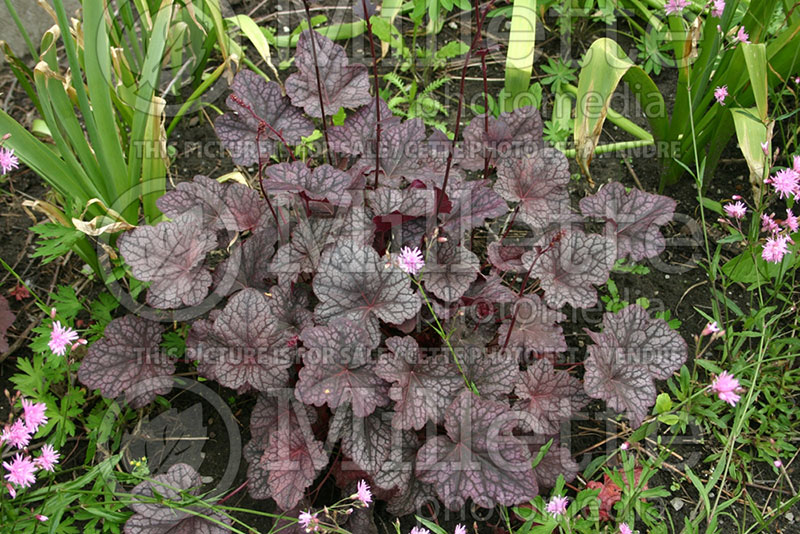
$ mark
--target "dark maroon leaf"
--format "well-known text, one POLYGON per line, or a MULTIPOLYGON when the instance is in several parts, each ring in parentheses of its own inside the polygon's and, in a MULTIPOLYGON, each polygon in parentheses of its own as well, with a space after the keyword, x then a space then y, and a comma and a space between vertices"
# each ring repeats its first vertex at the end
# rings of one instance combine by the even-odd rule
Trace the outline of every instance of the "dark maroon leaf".
POLYGON ((522 157, 505 159, 498 166, 498 178, 494 188, 506 201, 519 203, 519 218, 535 228, 546 227, 550 222, 562 220, 570 216, 568 192, 566 187, 569 181, 569 167, 566 157, 556 149, 546 148, 522 157))
MULTIPOLYGON (((566 482, 572 482, 580 470, 578 465, 573 459, 569 449, 553 444, 534 468, 533 470, 537 483, 540 488, 553 488, 557 482, 559 475, 563 475, 566 482)), ((534 451, 533 457, 538 456, 538 451, 534 451)))
POLYGON ((131 269, 133 276, 142 281, 151 283, 147 295, 147 302, 153 307, 164 309, 198 305, 203 301, 212 282, 211 273, 203 266, 206 254, 216 247, 216 237, 208 228, 204 227, 196 214, 188 212, 171 221, 162 222, 154 226, 141 226, 121 236, 119 240, 119 252, 131 269))
POLYGON ((262 391, 285 386, 289 378, 287 370, 292 363, 295 350, 287 345, 288 337, 286 333, 277 329, 274 304, 267 296, 255 289, 245 289, 232 297, 214 322, 210 335, 200 341, 190 356, 200 363, 202 371, 218 381, 223 386, 243 390, 251 388, 262 391))
MULTIPOLYGON (((360 108, 346 118, 343 125, 331 127, 328 132, 331 149, 335 151, 355 156, 362 155, 374 158, 377 122, 376 124, 375 98, 372 98, 368 104, 360 108)), ((394 124, 400 124, 400 118, 393 115, 384 101, 379 98, 382 128, 386 128, 394 124)))
POLYGON ((468 170, 483 170, 486 156, 488 153, 490 166, 496 166, 499 161, 521 158, 543 148, 543 124, 538 110, 530 106, 518 108, 511 112, 502 113, 498 118, 489 117, 487 134, 484 115, 476 116, 464 130, 463 137, 464 141, 460 149, 459 165, 468 170))
POLYGON ((303 356, 304 367, 300 371, 296 392, 297 398, 307 404, 318 406, 326 404, 333 409, 341 405, 352 404, 354 413, 360 417, 365 417, 371 413, 379 406, 384 406, 388 403, 387 386, 375 372, 375 362, 371 355, 372 346, 368 346, 369 340, 365 331, 358 323, 339 318, 330 321, 329 326, 313 327, 303 330, 300 337, 306 350, 303 356))
POLYGON ((169 500, 180 502, 184 500, 183 492, 197 496, 202 482, 200 475, 189 465, 180 463, 174 465, 164 474, 154 476, 152 480, 147 480, 134 487, 131 493, 134 500, 129 506, 136 512, 127 521, 124 528, 125 534, 226 534, 230 530, 223 525, 230 525, 232 521, 209 508, 195 505, 187 505, 188 510, 179 510, 166 504, 158 503, 159 496, 169 500), (141 496, 142 503, 134 499, 141 496), (212 519, 204 518, 197 514, 202 514, 212 519))
POLYGON ((302 162, 296 161, 289 163, 280 163, 267 167, 264 171, 268 178, 263 181, 264 188, 269 192, 286 191, 306 194, 309 199, 322 201, 326 200, 332 204, 340 206, 346 206, 350 204, 350 196, 346 191, 349 187, 352 180, 349 175, 327 164, 321 165, 311 170, 302 162))
POLYGON ((487 353, 482 347, 473 346, 464 351, 459 351, 459 357, 462 368, 470 382, 474 384, 483 398, 499 400, 504 398, 511 391, 519 373, 519 360, 515 351, 495 351, 487 353))
POLYGON ((589 347, 589 356, 585 362, 584 388, 590 397, 604 399, 610 408, 626 413, 633 427, 638 427, 647 415, 650 407, 654 404, 656 392, 654 379, 666 379, 682 365, 687 355, 687 347, 683 338, 662 319, 651 319, 642 306, 632 305, 615 314, 604 313, 602 334, 587 331, 595 344, 589 347))
POLYGON ((574 307, 591 307, 596 303, 597 295, 593 285, 600 285, 606 282, 616 259, 616 253, 612 243, 602 236, 594 234, 587 235, 579 230, 569 231, 541 255, 536 251, 527 252, 522 259, 526 268, 530 268, 533 261, 532 275, 539 278, 541 285, 545 292, 544 300, 550 307, 559 308, 567 303, 574 307))
POLYGON ((454 510, 463 507, 467 498, 471 498, 480 507, 491 508, 498 504, 509 506, 530 500, 539 492, 531 467, 531 457, 526 445, 513 436, 512 431, 517 420, 506 405, 480 397, 465 391, 453 403, 447 412, 445 424, 447 435, 430 438, 418 452, 417 461, 418 476, 422 481, 433 484, 438 495, 445 505, 454 510))
POLYGON ((564 352, 568 349, 561 327, 556 324, 565 320, 565 315, 546 306, 537 295, 532 294, 519 299, 515 304, 512 314, 516 317, 510 336, 508 334, 512 319, 505 320, 499 330, 498 335, 499 343, 504 344, 508 336, 508 347, 518 347, 527 352, 532 351, 538 353, 564 352))
POLYGON ((0 353, 3 353, 9 350, 9 346, 7 338, 7 332, 8 330, 14 322, 16 318, 15 314, 11 310, 8 302, 5 297, 0 296, 0 353))
POLYGON ((268 481, 272 497, 281 509, 292 509, 303 497, 306 489, 313 482, 317 475, 328 463, 328 457, 323 450, 321 442, 297 430, 280 429, 273 435, 261 461, 266 464, 266 468, 269 472, 268 481))
POLYGON ((408 276, 397 267, 388 267, 373 249, 348 240, 338 244, 323 258, 321 267, 313 282, 313 289, 320 301, 315 310, 315 316, 324 324, 338 317, 349 319, 367 330, 371 346, 376 347, 380 340, 379 319, 391 324, 399 324, 415 316, 420 306, 420 299, 411 288, 408 276))
POLYGON ((175 364, 159 350, 163 328, 158 324, 133 315, 128 315, 111 321, 105 328, 104 337, 92 344, 81 364, 77 377, 83 384, 92 389, 99 389, 104 397, 113 399, 124 393, 127 401, 133 408, 140 408, 155 399, 156 395, 168 393, 172 387, 175 364))
POLYGON ((496 241, 489 244, 487 248, 487 257, 494 267, 504 272, 521 272, 525 270, 521 259, 524 253, 529 251, 530 249, 526 247, 516 246, 512 245, 508 246, 503 245, 500 241, 496 241))
POLYGON ((215 129, 224 147, 230 151, 235 164, 245 166, 258 163, 260 154, 262 162, 266 162, 275 149, 275 142, 281 143, 278 132, 288 144, 299 144, 302 138, 311 135, 315 129, 313 123, 303 115, 302 111, 292 106, 288 97, 283 96, 280 86, 274 82, 268 82, 258 75, 245 69, 237 74, 231 87, 233 94, 227 98, 227 104, 231 111, 219 117, 215 123, 215 129))
POLYGON ((624 185, 612 181, 594 195, 583 198, 580 202, 580 209, 585 216, 599 217, 606 221, 606 236, 616 241, 618 258, 629 256, 634 261, 657 256, 665 249, 665 239, 659 230, 660 226, 667 224, 672 219, 676 205, 675 201, 668 197, 649 193, 634 189, 626 194, 624 185))
MULTIPOLYGON (((425 127, 423 121, 417 118, 400 123, 389 124, 382 130, 381 137, 380 163, 381 173, 379 180, 380 184, 398 187, 403 183, 403 179, 410 183, 415 180, 425 180, 433 178, 434 172, 426 166, 422 158, 426 145, 425 127)), ((364 172, 369 176, 374 172, 374 158, 365 156, 365 163, 369 165, 364 172)))
POLYGON ((373 98, 370 94, 370 86, 366 67, 362 65, 350 65, 345 50, 339 45, 315 31, 304 30, 301 34, 297 43, 295 62, 298 71, 288 77, 285 84, 287 93, 293 104, 304 109, 309 116, 317 118, 322 117, 315 65, 311 42, 312 36, 316 44, 316 54, 325 111, 326 115, 335 115, 341 107, 353 109, 369 103, 373 98))
POLYGON ((388 502, 387 511, 394 516, 402 516, 414 513, 419 514, 423 506, 435 502, 436 494, 433 485, 422 482, 414 473, 408 486, 401 488, 400 492, 388 502))
POLYGON ((526 372, 521 373, 514 390, 520 400, 514 407, 525 412, 527 416, 520 421, 521 428, 540 434, 554 434, 560 431, 561 423, 568 420, 588 403, 588 399, 584 393, 581 382, 565 371, 554 370, 553 365, 548 359, 543 358, 530 365, 526 372))
POLYGON ((492 189, 486 186, 488 182, 480 181, 464 182, 462 188, 452 189, 448 186, 448 196, 453 205, 451 212, 440 216, 441 225, 446 233, 459 236, 476 227, 483 225, 484 221, 505 215, 508 211, 508 206, 503 198, 492 189))
POLYGON ((397 428, 420 430, 429 420, 437 424, 443 420, 445 410, 459 391, 466 386, 455 365, 450 361, 437 357, 426 358, 421 354, 419 346, 412 336, 393 337, 386 340, 386 345, 390 352, 383 353, 379 358, 376 374, 393 385, 388 394, 394 402, 394 414, 391 424, 397 428))
MULTIPOLYGON (((420 156, 420 162, 432 172, 429 176, 421 179, 430 188, 440 188, 444 185, 443 182, 446 170, 449 151, 452 142, 443 131, 435 129, 428 138, 426 144, 422 146, 422 150, 420 156)), ((464 188, 465 176, 463 170, 459 168, 455 161, 451 164, 450 173, 448 179, 448 193, 454 189, 460 189, 464 188)))
POLYGON ((284 337, 291 338, 299 335, 302 330, 313 325, 313 315, 309 308, 309 294, 297 285, 290 287, 276 285, 271 287, 269 293, 271 300, 271 306, 275 323, 273 328, 278 332, 283 333, 284 337))
POLYGON ((436 242, 432 246, 427 256, 426 263, 422 276, 426 289, 438 297, 446 301, 456 301, 468 290, 473 281, 477 278, 480 262, 476 255, 464 247, 457 244, 451 239, 443 243, 436 242))

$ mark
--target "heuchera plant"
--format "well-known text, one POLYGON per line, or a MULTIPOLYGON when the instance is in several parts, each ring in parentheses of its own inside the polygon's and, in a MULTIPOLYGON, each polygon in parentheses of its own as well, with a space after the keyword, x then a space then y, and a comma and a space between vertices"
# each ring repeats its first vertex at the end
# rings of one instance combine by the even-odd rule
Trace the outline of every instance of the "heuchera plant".
MULTIPOLYGON (((610 184, 580 202, 580 213, 570 208, 568 162, 560 152, 544 147, 540 114, 530 106, 494 117, 475 117, 454 146, 438 132, 427 137, 422 121, 393 118, 385 103, 370 96, 366 68, 348 63, 344 50, 325 37, 305 31, 299 39, 295 73, 284 88, 247 70, 236 75, 228 102, 230 111, 217 119, 215 129, 238 165, 258 165, 256 189, 199 176, 164 195, 157 203, 169 220, 136 228, 120 239, 120 253, 134 278, 150 283, 145 302, 162 311, 194 306, 202 317, 192 322, 186 350, 200 375, 258 399, 250 420, 251 440, 246 448, 250 493, 256 498, 272 498, 284 511, 296 507, 319 474, 328 467, 342 487, 365 477, 393 514, 407 514, 436 497, 455 510, 471 498, 478 506, 514 505, 531 499, 560 476, 573 480, 578 469, 567 448, 558 443, 559 428, 592 399, 601 399, 639 426, 656 400, 655 380, 668 378, 686 359, 686 345, 680 335, 636 305, 604 316, 601 332, 591 331, 584 378, 553 365, 568 348, 562 329, 562 306, 592 307, 617 258, 640 260, 658 255, 665 247, 658 227, 671 220, 675 204, 670 199, 610 184), (297 161, 292 148, 322 120, 343 108, 351 110, 343 125, 330 128, 326 159, 297 161), (494 237, 480 255, 471 249, 473 229, 498 221, 494 228, 527 225, 532 245, 494 237), (405 246, 423 250, 426 264, 419 276, 409 276, 393 260, 405 246), (376 156, 377 105, 380 109, 380 151, 376 156), (449 335, 444 341, 432 326, 442 321, 449 335), (317 85, 312 38, 322 79, 317 85), (535 467, 531 465, 543 446, 549 448, 535 467)), ((164 327, 131 315, 113 320, 82 362, 79 380, 109 397, 123 394, 135 408, 169 391, 176 363, 142 354, 157 351, 164 327)), ((192 486, 197 474, 176 466, 163 477, 181 489, 192 486)), ((134 523, 162 522, 162 513, 156 506, 138 506, 134 523)), ((174 522, 190 521, 183 515, 168 518, 174 522)))

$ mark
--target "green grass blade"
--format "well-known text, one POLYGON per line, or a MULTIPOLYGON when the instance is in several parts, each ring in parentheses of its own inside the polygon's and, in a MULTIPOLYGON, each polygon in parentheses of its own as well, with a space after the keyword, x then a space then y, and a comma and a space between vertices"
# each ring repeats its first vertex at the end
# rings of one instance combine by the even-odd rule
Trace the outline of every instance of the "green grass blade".
POLYGON ((515 96, 528 91, 533 65, 536 40, 536 18, 537 0, 514 0, 512 11, 511 25, 507 55, 504 87, 506 97, 503 102, 503 111, 509 111, 515 108, 515 96))
POLYGON ((768 90, 769 92, 767 72, 766 46, 762 43, 757 44, 753 43, 742 44, 744 57, 754 95, 759 117, 765 123, 768 119, 768 90))

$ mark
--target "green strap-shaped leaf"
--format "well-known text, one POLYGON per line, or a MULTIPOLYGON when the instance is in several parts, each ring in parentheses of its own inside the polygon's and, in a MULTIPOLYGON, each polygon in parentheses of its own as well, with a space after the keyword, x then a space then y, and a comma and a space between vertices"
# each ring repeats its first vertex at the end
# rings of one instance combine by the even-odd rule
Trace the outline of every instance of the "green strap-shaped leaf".
POLYGON ((742 45, 744 57, 754 94, 759 116, 763 122, 766 122, 768 117, 768 87, 766 46, 762 43, 757 44, 753 43, 746 43, 742 45))
POLYGON ((662 95, 652 80, 642 68, 635 65, 626 55, 619 45, 611 39, 601 38, 594 42, 584 57, 583 66, 579 77, 574 130, 574 137, 576 149, 576 158, 584 174, 590 176, 589 167, 594 151, 597 146, 604 122, 609 112, 610 100, 620 81, 624 80, 635 93, 649 121, 653 134, 652 138, 658 140, 666 138, 667 124, 666 109, 662 95))
POLYGON ((768 142, 768 128, 758 117, 758 108, 745 109, 741 108, 731 108, 731 112, 736 130, 737 139, 750 171, 750 182, 755 187, 759 187, 763 181, 767 159, 760 143, 768 142))
POLYGON ((534 58, 534 51, 536 40, 536 16, 537 0, 514 0, 513 4, 509 42, 506 61, 505 86, 505 98, 503 104, 504 111, 511 111, 515 108, 514 101, 516 96, 527 91, 530 83, 534 58))

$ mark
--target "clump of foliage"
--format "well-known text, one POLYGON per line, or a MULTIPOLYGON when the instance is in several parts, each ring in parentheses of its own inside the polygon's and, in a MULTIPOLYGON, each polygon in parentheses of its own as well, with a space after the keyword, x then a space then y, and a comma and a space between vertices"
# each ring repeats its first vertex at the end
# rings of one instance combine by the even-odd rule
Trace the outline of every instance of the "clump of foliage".
MULTIPOLYGON (((123 394, 133 407, 143 406, 170 389, 176 363, 158 354, 164 328, 151 318, 191 320, 186 353, 202 376, 258 399, 250 420, 251 440, 246 448, 250 494, 256 498, 272 498, 285 511, 296 507, 339 446, 332 470, 342 488, 363 476, 395 515, 410 513, 435 497, 454 510, 470 499, 479 506, 514 505, 531 500, 544 488, 575 477, 579 467, 558 440, 558 428, 592 398, 601 399, 639 426, 656 399, 654 380, 669 377, 686 360, 686 342, 661 319, 653 319, 637 304, 604 316, 601 331, 592 331, 584 379, 554 364, 567 348, 561 306, 590 307, 597 303, 596 287, 605 283, 617 259, 654 257, 664 249, 658 227, 672 219, 674 201, 612 184, 581 202, 579 214, 570 208, 568 162, 562 154, 544 146, 540 113, 529 106, 495 117, 477 116, 452 145, 439 131, 427 136, 422 120, 394 118, 384 102, 370 95, 366 68, 349 64, 342 48, 317 33, 306 31, 300 36, 295 73, 287 80, 285 97, 279 85, 246 71, 237 74, 228 103, 231 110, 216 121, 216 131, 239 165, 258 165, 257 189, 199 177, 166 193, 157 203, 170 220, 133 229, 120 238, 120 255, 136 279, 150 283, 144 301, 156 311, 148 318, 130 315, 113 320, 82 361, 79 380, 110 398, 123 394), (473 231, 493 220, 527 224, 536 244, 523 247, 502 238, 490 244, 486 262, 470 247, 473 231), (292 146, 313 132, 316 119, 324 127, 326 161, 296 161, 292 146), (421 249, 426 260, 422 272, 409 274, 396 263, 402 247, 421 249), (327 128, 326 121, 342 108, 354 110, 340 126, 327 128)), ((196 473, 174 472, 163 479, 181 490, 196 473)), ((148 508, 133 517, 156 516, 162 512, 148 508)), ((169 520, 195 521, 185 514, 169 520)))

